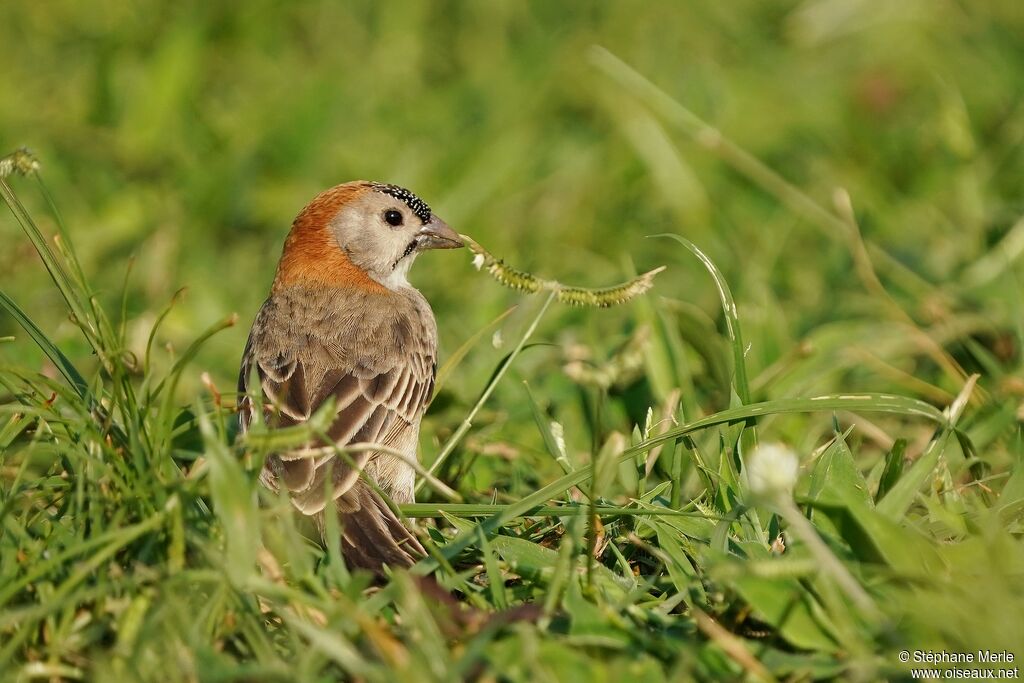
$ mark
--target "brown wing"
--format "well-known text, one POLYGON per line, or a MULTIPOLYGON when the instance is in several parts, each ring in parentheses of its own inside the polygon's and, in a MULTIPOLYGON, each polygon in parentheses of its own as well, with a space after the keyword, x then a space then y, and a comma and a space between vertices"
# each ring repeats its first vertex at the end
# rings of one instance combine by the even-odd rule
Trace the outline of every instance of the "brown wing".
MULTIPOLYGON (((306 515, 322 511, 329 500, 335 500, 341 513, 351 506, 359 507, 360 495, 344 496, 358 480, 360 470, 374 454, 367 452, 349 454, 351 462, 337 454, 310 456, 309 449, 333 443, 340 446, 375 442, 387 446, 400 442, 407 429, 415 429, 432 392, 435 368, 433 343, 405 339, 405 353, 380 354, 371 347, 365 357, 346 349, 342 351, 306 337, 302 346, 295 347, 294 338, 275 343, 278 338, 255 324, 246 347, 239 380, 239 393, 247 396, 251 374, 258 376, 264 402, 264 419, 270 427, 285 427, 305 422, 329 399, 333 399, 335 414, 324 437, 294 451, 272 455, 268 459, 261 479, 274 489, 283 487, 290 492, 294 505, 306 515)), ((253 405, 248 397, 242 401, 240 419, 243 432, 252 420, 253 405)))

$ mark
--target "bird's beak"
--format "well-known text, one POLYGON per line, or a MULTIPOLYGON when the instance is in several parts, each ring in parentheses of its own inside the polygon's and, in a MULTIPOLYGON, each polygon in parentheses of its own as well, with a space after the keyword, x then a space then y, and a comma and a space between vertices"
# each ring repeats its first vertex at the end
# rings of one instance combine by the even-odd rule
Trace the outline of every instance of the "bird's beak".
POLYGON ((429 249, 446 249, 463 247, 464 243, 457 233, 438 217, 433 216, 417 234, 418 243, 417 252, 429 249))

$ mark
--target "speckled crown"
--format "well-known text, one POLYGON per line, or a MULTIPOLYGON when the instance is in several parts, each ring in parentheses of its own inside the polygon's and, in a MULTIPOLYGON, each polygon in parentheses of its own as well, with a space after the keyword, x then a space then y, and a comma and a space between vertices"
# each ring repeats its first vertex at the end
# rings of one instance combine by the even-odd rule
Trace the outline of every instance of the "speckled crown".
POLYGON ((409 190, 399 186, 380 183, 371 183, 370 186, 376 191, 384 193, 394 197, 405 203, 422 222, 426 223, 431 219, 432 215, 430 207, 421 199, 409 190))

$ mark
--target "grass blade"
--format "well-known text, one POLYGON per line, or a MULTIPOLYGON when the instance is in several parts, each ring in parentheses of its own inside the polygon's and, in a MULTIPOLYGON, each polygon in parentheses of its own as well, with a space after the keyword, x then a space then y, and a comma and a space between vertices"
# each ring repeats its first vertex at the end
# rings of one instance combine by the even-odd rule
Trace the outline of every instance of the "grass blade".
POLYGON ((60 349, 52 342, 15 302, 2 291, 0 291, 0 304, 28 334, 36 344, 44 353, 81 398, 88 398, 90 394, 88 383, 74 365, 60 349))

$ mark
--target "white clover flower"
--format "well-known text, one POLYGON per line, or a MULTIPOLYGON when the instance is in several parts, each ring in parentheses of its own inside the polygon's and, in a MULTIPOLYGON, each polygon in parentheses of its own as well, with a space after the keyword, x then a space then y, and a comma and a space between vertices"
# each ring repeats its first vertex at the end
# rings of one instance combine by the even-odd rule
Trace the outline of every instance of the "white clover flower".
POLYGON ((783 496, 787 498, 791 496, 798 478, 800 461, 796 453, 788 447, 779 443, 767 443, 758 446, 746 460, 745 477, 750 491, 755 497, 772 500, 783 496))

